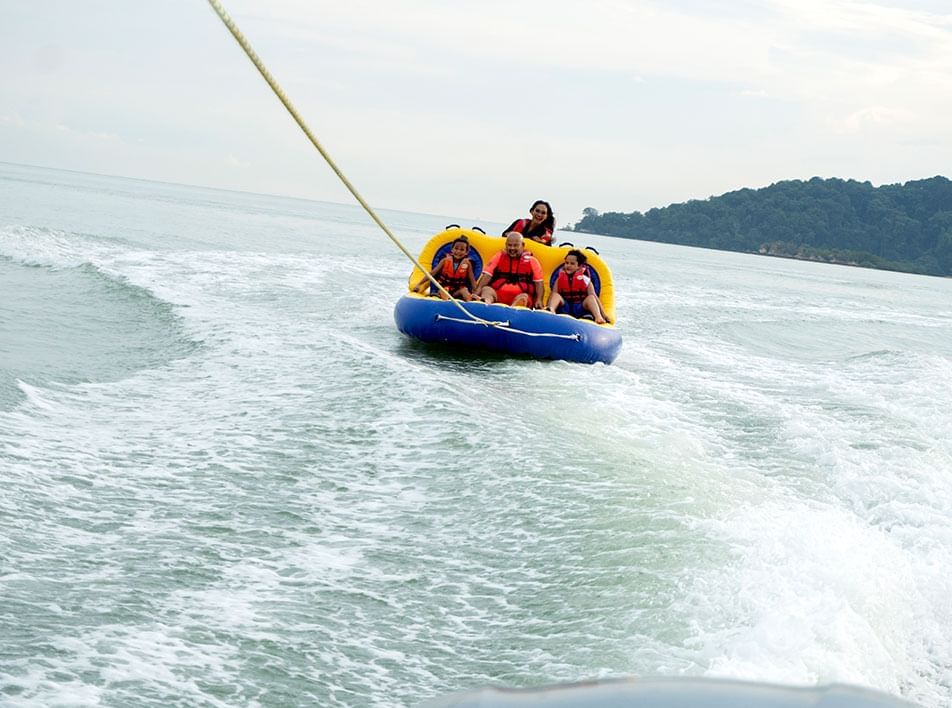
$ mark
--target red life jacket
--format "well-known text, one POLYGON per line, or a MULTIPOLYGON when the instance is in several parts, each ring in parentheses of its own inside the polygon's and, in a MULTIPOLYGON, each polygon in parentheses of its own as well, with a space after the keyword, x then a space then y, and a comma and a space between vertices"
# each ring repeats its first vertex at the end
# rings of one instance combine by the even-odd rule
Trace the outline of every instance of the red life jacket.
POLYGON ((531 265, 532 254, 526 251, 516 259, 512 259, 507 253, 503 252, 492 274, 489 285, 496 291, 504 284, 508 283, 517 285, 524 292, 533 293, 533 273, 531 265))
POLYGON ((515 231, 522 234, 527 238, 534 240, 537 238, 541 240, 541 242, 547 245, 551 245, 552 239, 552 232, 546 227, 543 235, 535 234, 529 236, 528 231, 532 222, 528 219, 518 219, 508 231, 515 231))
POLYGON ((470 266, 470 262, 468 258, 464 257, 457 264, 451 256, 446 256, 443 261, 442 268, 437 275, 437 279, 448 292, 452 293, 469 284, 469 280, 468 275, 470 266))
POLYGON ((588 285, 591 281, 586 274, 586 269, 583 265, 570 277, 562 268, 559 272, 556 284, 559 293, 566 303, 580 303, 588 296, 588 285))

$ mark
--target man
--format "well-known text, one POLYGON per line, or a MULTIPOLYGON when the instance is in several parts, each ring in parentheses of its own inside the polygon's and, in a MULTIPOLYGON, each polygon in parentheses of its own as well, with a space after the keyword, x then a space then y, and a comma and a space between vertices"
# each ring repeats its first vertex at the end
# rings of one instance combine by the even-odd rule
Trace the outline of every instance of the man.
POLYGON ((530 252, 526 251, 523 234, 512 232, 507 235, 504 250, 495 254, 483 270, 476 284, 475 292, 478 298, 488 303, 498 302, 509 305, 540 308, 546 306, 543 298, 544 286, 541 264, 530 252))

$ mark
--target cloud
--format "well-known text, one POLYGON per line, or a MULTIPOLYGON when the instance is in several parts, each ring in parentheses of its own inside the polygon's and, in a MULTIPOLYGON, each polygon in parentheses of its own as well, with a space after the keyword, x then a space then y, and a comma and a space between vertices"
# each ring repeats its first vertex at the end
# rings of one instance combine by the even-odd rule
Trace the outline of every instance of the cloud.
MULTIPOLYGON (((229 0, 227 8, 326 148, 376 205, 438 213, 448 209, 508 218, 509 204, 542 194, 556 205, 562 224, 583 207, 643 209, 776 179, 843 174, 871 180, 870 164, 889 181, 947 170, 952 154, 944 117, 952 113, 952 17, 934 0, 743 0, 714 4, 696 0, 595 0, 585 3, 550 0, 486 0, 329 3, 323 0, 229 0)), ((62 156, 72 168, 108 172, 117 164, 142 176, 328 199, 347 198, 249 64, 209 9, 186 0, 169 0, 158 16, 117 0, 98 0, 82 7, 63 4, 55 21, 25 5, 13 18, 0 64, 7 78, 1 85, 0 149, 29 162, 29 154, 62 156), (33 126, 68 126, 54 154, 33 126)))
POLYGON ((855 133, 866 129, 886 127, 911 123, 915 118, 909 111, 881 106, 869 106, 853 112, 835 127, 841 133, 855 133))
POLYGON ((3 125, 18 128, 24 128, 27 124, 25 120, 18 114, 2 113, 0 116, 0 125, 3 125))
POLYGON ((871 148, 863 137, 875 130, 882 152, 908 141, 910 132, 939 131, 933 117, 952 110, 942 90, 952 67, 952 29, 947 16, 900 7, 845 0, 771 0, 710 10, 706 3, 598 0, 584 4, 545 0, 458 2, 419 0, 390 9, 360 0, 333 8, 305 0, 268 4, 236 1, 233 13, 262 44, 261 54, 272 57, 306 112, 358 177, 367 174, 368 192, 408 200, 425 191, 453 204, 453 188, 487 200, 471 208, 472 213, 493 213, 490 194, 540 188, 560 201, 559 214, 590 204, 623 207, 640 209, 765 181, 847 169, 852 151, 857 153, 856 175, 862 177, 871 148), (428 188, 426 179, 451 174, 428 188), (375 159, 388 166, 373 171, 375 159))
POLYGON ((91 139, 96 141, 121 143, 125 140, 116 133, 108 131, 83 129, 61 123, 50 124, 36 123, 32 127, 39 132, 46 132, 53 131, 68 135, 73 140, 91 139))

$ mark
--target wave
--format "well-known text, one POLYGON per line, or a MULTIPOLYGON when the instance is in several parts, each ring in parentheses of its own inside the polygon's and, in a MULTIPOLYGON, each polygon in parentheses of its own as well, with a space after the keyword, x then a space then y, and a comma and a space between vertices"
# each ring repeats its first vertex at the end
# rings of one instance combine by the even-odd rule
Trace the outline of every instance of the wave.
POLYGON ((0 355, 0 409, 12 407, 24 399, 22 384, 77 383, 115 380, 137 370, 160 366, 193 352, 199 343, 189 335, 177 308, 148 289, 132 282, 117 269, 114 261, 130 251, 85 238, 42 229, 22 228, 0 230, 0 301, 4 302, 5 340, 0 355))
POLYGON ((128 249, 129 245, 123 239, 87 234, 79 234, 41 227, 27 226, 0 227, 0 257, 20 265, 58 269, 73 268, 85 265, 95 266, 98 259, 113 257, 128 249))

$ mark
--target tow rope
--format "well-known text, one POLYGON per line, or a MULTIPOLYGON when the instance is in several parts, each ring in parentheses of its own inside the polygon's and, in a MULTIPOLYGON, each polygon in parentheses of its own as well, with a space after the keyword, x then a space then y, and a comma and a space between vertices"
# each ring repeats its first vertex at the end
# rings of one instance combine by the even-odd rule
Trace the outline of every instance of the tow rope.
POLYGON ((508 322, 486 320, 475 315, 465 309, 460 301, 452 296, 400 241, 355 188, 318 140, 278 83, 224 8, 219 0, 208 0, 210 5, 274 93, 311 143, 317 150, 337 176, 372 219, 419 270, 424 273, 431 283, 459 309, 465 314, 469 323, 502 328, 512 332, 536 336, 566 337, 564 335, 547 335, 543 333, 530 333, 510 328, 508 322))

